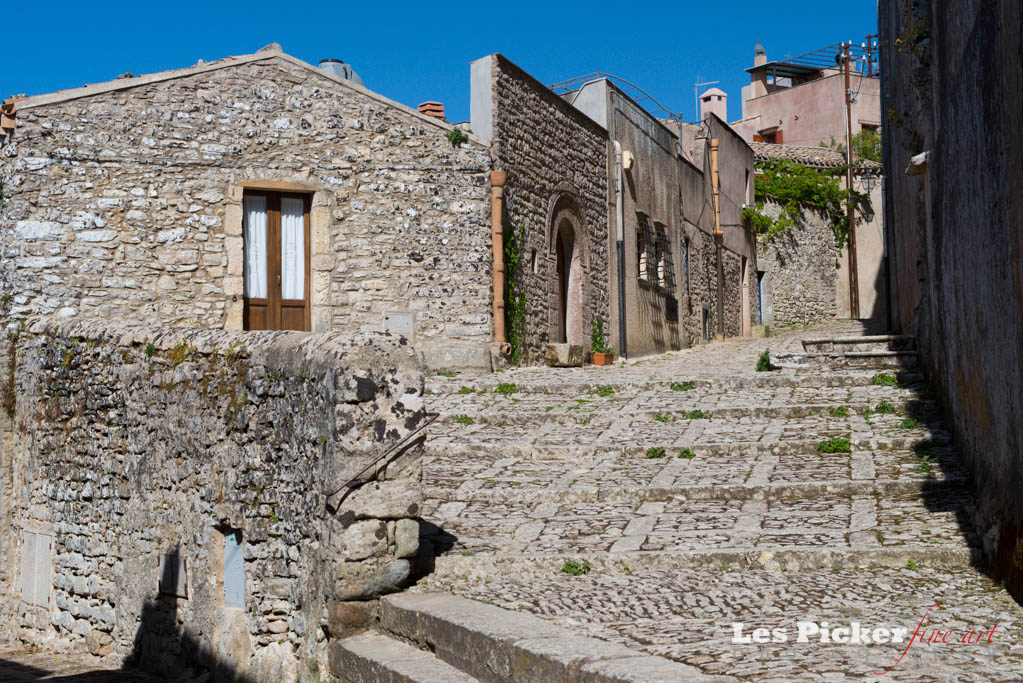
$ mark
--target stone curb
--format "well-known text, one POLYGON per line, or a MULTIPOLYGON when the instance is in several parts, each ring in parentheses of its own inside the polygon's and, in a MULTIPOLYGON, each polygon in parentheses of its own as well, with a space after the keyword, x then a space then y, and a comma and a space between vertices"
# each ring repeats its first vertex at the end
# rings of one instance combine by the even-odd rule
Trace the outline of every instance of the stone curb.
POLYGON ((441 659, 482 680, 515 683, 665 683, 683 681, 737 681, 731 676, 707 676, 697 668, 633 650, 618 644, 594 638, 579 636, 569 630, 532 616, 442 593, 411 594, 407 593, 385 597, 381 602, 381 624, 384 629, 432 651, 441 659))

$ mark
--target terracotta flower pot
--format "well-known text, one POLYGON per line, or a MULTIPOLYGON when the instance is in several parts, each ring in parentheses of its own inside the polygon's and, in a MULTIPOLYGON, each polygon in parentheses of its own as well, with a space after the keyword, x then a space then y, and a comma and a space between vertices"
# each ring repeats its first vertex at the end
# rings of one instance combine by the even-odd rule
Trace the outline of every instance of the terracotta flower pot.
POLYGON ((614 358, 614 354, 610 352, 592 352, 592 358, 593 364, 599 366, 603 366, 612 365, 614 358))

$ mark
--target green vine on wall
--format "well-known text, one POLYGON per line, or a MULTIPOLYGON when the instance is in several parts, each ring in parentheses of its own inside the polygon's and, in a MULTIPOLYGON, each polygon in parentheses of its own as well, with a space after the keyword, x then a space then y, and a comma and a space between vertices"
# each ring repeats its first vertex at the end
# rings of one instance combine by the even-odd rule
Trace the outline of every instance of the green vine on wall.
MULTIPOLYGON (((819 212, 832 226, 837 248, 843 248, 848 237, 849 225, 846 205, 851 192, 840 188, 840 176, 846 172, 846 166, 821 171, 789 160, 768 160, 761 165, 755 180, 756 206, 743 209, 743 218, 749 221, 757 235, 769 240, 788 229, 794 227, 806 208, 819 212), (773 218, 764 212, 764 203, 767 199, 782 205, 780 213, 773 218)), ((866 196, 853 190, 853 201, 858 204, 867 200, 866 196)))
POLYGON ((505 232, 503 245, 505 272, 504 288, 505 310, 505 324, 506 338, 510 348, 510 360, 516 364, 520 363, 525 343, 525 321, 526 295, 516 284, 515 279, 522 256, 522 250, 525 239, 525 225, 521 222, 517 235, 514 229, 505 232))

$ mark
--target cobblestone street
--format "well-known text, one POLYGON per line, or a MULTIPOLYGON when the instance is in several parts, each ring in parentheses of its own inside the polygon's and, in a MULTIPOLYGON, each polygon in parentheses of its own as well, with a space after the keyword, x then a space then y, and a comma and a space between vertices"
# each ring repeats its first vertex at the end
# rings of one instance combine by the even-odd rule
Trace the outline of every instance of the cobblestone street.
POLYGON ((416 589, 441 590, 540 616, 577 631, 700 667, 704 672, 765 680, 862 680, 895 666, 883 680, 985 681, 1023 679, 1022 608, 984 573, 971 520, 971 495, 939 412, 917 371, 823 363, 797 365, 804 338, 863 334, 860 326, 846 322, 810 329, 782 331, 777 337, 712 344, 609 368, 552 369, 526 368, 490 375, 428 378, 429 405, 443 414, 427 442, 424 547, 437 553, 433 570, 416 589), (911 641, 879 643, 796 642, 797 622, 811 621, 826 629, 861 624, 863 629, 905 627, 911 636, 929 606, 940 601, 930 612, 928 630, 952 631, 944 643, 916 643, 898 660, 911 641), (787 642, 733 644, 733 621, 745 624, 744 635, 760 627, 787 631, 787 642), (755 372, 757 357, 767 347, 785 368, 771 372, 755 372), (967 645, 963 633, 993 629, 993 635, 967 645))

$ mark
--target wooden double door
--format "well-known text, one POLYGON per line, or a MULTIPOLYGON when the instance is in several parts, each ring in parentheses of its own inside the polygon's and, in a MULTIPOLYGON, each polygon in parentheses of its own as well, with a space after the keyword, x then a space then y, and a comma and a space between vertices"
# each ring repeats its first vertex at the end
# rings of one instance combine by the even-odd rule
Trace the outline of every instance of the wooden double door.
POLYGON ((246 191, 243 196, 243 221, 245 274, 244 315, 243 322, 245 330, 294 330, 307 331, 311 329, 309 259, 310 227, 310 196, 304 194, 257 191, 246 191))

